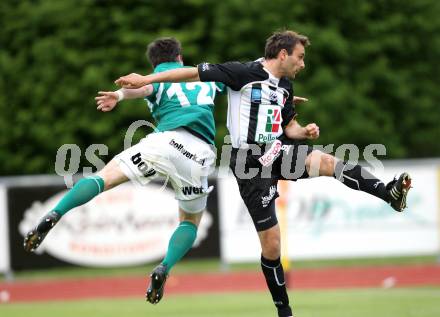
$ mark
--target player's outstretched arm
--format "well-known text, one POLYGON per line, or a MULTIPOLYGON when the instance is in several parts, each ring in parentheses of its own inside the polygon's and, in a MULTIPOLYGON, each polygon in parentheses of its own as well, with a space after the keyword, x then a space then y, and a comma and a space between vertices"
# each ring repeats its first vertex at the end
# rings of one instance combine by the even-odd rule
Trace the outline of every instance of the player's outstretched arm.
POLYGON ((315 123, 311 123, 303 127, 295 120, 297 119, 292 119, 287 126, 286 126, 284 131, 287 137, 291 139, 317 139, 319 136, 319 128, 315 123))
POLYGON ((142 87, 135 89, 130 89, 122 88, 116 91, 99 91, 98 95, 95 99, 97 104, 97 109, 106 112, 111 111, 116 106, 119 101, 126 99, 130 99, 143 98, 149 96, 153 91, 152 85, 146 85, 142 87))
POLYGON ((166 82, 185 82, 198 81, 200 80, 197 67, 184 67, 186 68, 181 68, 169 70, 164 72, 156 73, 144 76, 134 73, 121 77, 114 82, 121 87, 128 88, 138 88, 148 84, 166 82))

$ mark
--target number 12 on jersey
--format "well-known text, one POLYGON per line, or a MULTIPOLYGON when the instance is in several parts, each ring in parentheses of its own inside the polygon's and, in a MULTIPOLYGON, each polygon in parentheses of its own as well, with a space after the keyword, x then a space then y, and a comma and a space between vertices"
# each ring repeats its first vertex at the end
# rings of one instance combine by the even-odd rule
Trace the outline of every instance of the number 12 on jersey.
POLYGON ((183 108, 191 105, 206 105, 213 104, 214 99, 216 90, 215 83, 211 82, 207 83, 197 82, 193 82, 189 83, 172 83, 167 90, 167 95, 170 100, 175 95, 183 108), (200 88, 198 92, 195 91, 197 86, 200 88), (186 94, 183 90, 183 86, 187 90, 186 94))

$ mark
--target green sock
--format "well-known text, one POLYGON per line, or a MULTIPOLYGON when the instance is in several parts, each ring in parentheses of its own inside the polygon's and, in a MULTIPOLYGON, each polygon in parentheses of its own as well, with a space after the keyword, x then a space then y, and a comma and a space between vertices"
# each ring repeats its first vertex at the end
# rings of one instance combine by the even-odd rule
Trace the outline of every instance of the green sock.
POLYGON ((179 225, 174 232, 170 239, 168 247, 167 253, 162 263, 167 266, 167 274, 171 269, 191 248, 196 238, 197 234, 197 226, 189 221, 182 221, 179 225))
POLYGON ((102 178, 98 176, 94 176, 85 178, 78 181, 73 187, 61 200, 56 206, 53 210, 62 216, 72 209, 78 206, 83 205, 102 192, 104 188, 104 182, 102 178))

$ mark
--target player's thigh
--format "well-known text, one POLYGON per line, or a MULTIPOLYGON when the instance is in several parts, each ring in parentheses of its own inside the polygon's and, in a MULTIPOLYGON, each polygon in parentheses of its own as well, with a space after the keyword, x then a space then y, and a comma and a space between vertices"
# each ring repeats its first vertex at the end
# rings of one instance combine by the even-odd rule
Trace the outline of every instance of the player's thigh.
POLYGON ((277 179, 273 178, 260 178, 258 176, 252 179, 244 179, 236 178, 240 194, 253 222, 257 232, 263 231, 275 226, 278 222, 275 210, 275 199, 279 196, 277 190, 277 179))
POLYGON ((202 212, 206 209, 208 196, 211 191, 214 187, 208 187, 208 179, 206 176, 200 178, 200 180, 193 181, 189 182, 183 179, 179 179, 179 184, 176 184, 172 179, 172 185, 175 191, 175 195, 178 200, 181 222, 183 218, 193 221, 194 220, 196 225, 201 218, 202 212))
POLYGON ((206 207, 206 197, 212 189, 208 184, 208 176, 214 170, 215 164, 215 153, 210 145, 202 141, 191 134, 183 131, 175 134, 172 141, 168 143, 171 148, 169 159, 173 169, 168 171, 167 174, 175 191, 175 196, 181 206, 181 208, 190 212, 198 212, 206 207))
MULTIPOLYGON (((178 186, 182 192, 181 195, 186 196, 190 196, 193 194, 199 194, 200 189, 207 190, 207 178, 211 172, 215 169, 215 153, 212 146, 204 142, 186 131, 180 131, 175 133, 173 138, 167 146, 171 148, 169 158, 170 162, 173 167, 168 173, 174 184, 178 186)), ((191 197, 186 197, 187 200, 191 200, 191 197)), ((176 187, 176 191, 180 190, 176 187)))
POLYGON ((120 171, 130 180, 141 185, 146 185, 153 179, 157 178, 158 174, 161 174, 161 162, 168 162, 167 153, 162 153, 160 150, 162 145, 156 139, 155 133, 152 134, 148 135, 137 144, 116 155, 112 161, 118 166, 120 171))
POLYGON ((103 179, 104 183, 104 190, 107 190, 119 185, 129 180, 128 178, 123 172, 117 163, 113 158, 104 168, 97 173, 97 175, 101 177, 103 179))

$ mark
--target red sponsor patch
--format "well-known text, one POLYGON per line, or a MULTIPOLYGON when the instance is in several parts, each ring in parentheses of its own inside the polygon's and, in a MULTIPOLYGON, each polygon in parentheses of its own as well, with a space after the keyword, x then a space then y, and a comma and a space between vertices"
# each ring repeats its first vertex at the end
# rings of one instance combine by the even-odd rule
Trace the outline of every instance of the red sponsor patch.
POLYGON ((280 140, 276 140, 272 145, 268 151, 263 155, 259 158, 259 162, 264 166, 268 166, 269 165, 278 157, 280 152, 281 152, 282 147, 282 143, 280 140))

